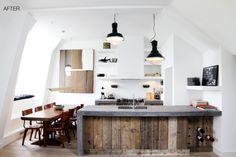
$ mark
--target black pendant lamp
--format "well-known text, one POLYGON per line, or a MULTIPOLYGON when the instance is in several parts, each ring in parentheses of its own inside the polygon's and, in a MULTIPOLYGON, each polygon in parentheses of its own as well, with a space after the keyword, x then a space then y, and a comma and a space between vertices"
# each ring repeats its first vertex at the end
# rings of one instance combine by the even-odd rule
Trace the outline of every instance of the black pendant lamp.
POLYGON ((111 43, 115 44, 119 43, 124 40, 123 36, 120 32, 119 34, 117 30, 118 24, 116 22, 116 14, 114 14, 114 22, 112 24, 112 33, 109 33, 106 38, 107 41, 111 43))
POLYGON ((146 61, 151 62, 160 61, 164 60, 164 58, 157 49, 158 41, 155 40, 156 33, 155 30, 155 14, 153 14, 153 29, 154 35, 152 39, 151 38, 152 49, 149 55, 147 56, 146 61))

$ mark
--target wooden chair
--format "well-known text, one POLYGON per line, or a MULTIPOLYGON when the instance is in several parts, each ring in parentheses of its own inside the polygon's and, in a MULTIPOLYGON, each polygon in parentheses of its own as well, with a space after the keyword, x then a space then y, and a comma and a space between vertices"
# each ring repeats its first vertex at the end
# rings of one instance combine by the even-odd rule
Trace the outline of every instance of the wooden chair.
MULTIPOLYGON (((41 141, 40 137, 41 135, 40 129, 42 128, 42 125, 36 124, 32 124, 32 121, 27 121, 28 124, 27 125, 25 120, 24 119, 23 126, 25 128, 22 142, 22 145, 24 145, 24 140, 25 142, 26 135, 29 129, 30 131, 31 129, 30 139, 31 141, 32 135, 34 130, 36 130, 36 132, 39 132, 39 141, 41 141)), ((29 109, 23 110, 22 112, 22 116, 24 116, 32 113, 33 111, 33 109, 31 108, 29 109)))
MULTIPOLYGON (((34 108, 35 112, 38 112, 43 110, 43 106, 38 106, 34 108)), ((36 121, 37 124, 39 124, 43 125, 43 122, 41 121, 36 121)), ((34 138, 36 138, 38 131, 36 131, 35 134, 34 138)), ((43 128, 42 130, 41 128, 41 134, 42 132, 43 128)))
POLYGON ((75 131, 75 126, 73 124, 75 116, 74 118, 74 116, 76 109, 77 108, 72 108, 74 109, 69 109, 68 113, 69 111, 69 127, 72 131, 74 136, 75 136, 75 132, 74 129, 75 131))
MULTIPOLYGON (((70 117, 70 123, 71 123, 72 127, 76 128, 77 127, 77 112, 78 112, 78 110, 79 110, 84 107, 84 104, 80 104, 80 105, 76 106, 76 108, 74 109, 74 112, 72 117, 70 117)), ((74 132, 73 132, 74 133, 74 132)), ((75 134, 74 135, 75 135, 75 134)))
POLYGON ((61 143, 61 144, 64 149, 64 139, 66 135, 69 143, 70 142, 70 138, 68 129, 69 125, 69 112, 67 111, 65 112, 63 112, 60 117, 60 122, 55 123, 52 125, 51 125, 46 129, 48 133, 54 133, 55 135, 56 131, 59 135, 59 136, 61 143))
POLYGON ((49 109, 53 107, 53 104, 52 103, 44 105, 44 109, 49 109))
POLYGON ((43 106, 38 106, 34 108, 35 110, 35 112, 42 111, 43 110, 43 106))

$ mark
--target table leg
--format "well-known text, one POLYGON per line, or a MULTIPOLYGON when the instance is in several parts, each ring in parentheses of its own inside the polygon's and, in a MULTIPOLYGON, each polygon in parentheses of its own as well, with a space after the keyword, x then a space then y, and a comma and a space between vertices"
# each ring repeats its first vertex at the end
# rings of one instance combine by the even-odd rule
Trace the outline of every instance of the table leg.
POLYGON ((48 122, 47 121, 43 121, 43 138, 44 146, 45 148, 47 144, 48 132, 47 133, 48 122))

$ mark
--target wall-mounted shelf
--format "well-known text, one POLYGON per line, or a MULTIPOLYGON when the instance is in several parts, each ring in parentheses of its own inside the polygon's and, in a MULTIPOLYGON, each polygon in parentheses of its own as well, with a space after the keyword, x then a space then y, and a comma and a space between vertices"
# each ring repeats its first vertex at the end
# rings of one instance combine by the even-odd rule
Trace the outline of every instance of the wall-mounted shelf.
POLYGON ((101 49, 96 51, 99 53, 113 53, 117 51, 117 49, 101 49))
POLYGON ((160 62, 154 63, 144 62, 144 66, 161 66, 161 63, 160 62))
POLYGON ((145 77, 135 78, 131 78, 117 77, 96 77, 103 80, 163 80, 163 77, 145 77))
POLYGON ((187 90, 198 91, 220 91, 221 90, 221 86, 187 86, 186 88, 187 90))

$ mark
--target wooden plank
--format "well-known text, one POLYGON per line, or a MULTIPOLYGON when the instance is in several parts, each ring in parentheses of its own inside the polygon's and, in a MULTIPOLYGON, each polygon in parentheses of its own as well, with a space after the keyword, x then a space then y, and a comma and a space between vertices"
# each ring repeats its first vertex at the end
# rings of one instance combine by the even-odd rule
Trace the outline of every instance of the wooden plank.
POLYGON ((150 142, 148 141, 147 141, 146 137, 147 137, 146 127, 145 123, 146 125, 146 118, 141 118, 140 123, 140 141, 141 139, 140 144, 140 148, 142 149, 146 149, 147 147, 147 142, 150 142))
POLYGON ((120 117, 112 117, 112 149, 114 150, 121 149, 121 128, 120 117))
POLYGON ((60 50, 60 64, 59 79, 59 87, 64 88, 65 86, 65 50, 60 50))
POLYGON ((103 143, 102 141, 103 145, 103 150, 111 150, 112 146, 112 127, 111 122, 112 124, 111 117, 103 117, 103 143))
POLYGON ((94 74, 93 76, 94 72, 90 70, 89 70, 87 71, 86 72, 86 93, 93 93, 93 83, 94 81, 93 82, 94 78, 94 74))
POLYGON ((144 117, 146 118, 142 118, 140 124, 140 134, 141 138, 139 139, 141 139, 140 144, 140 148, 143 149, 152 149, 152 138, 153 140, 152 135, 152 118, 144 117))
POLYGON ((103 142, 102 144, 103 140, 103 126, 102 126, 103 124, 102 117, 94 117, 94 149, 98 150, 96 151, 102 150, 103 142))
POLYGON ((162 117, 164 118, 160 118, 159 121, 159 139, 158 148, 161 149, 168 149, 168 118, 162 117))
POLYGON ((131 120, 131 139, 130 148, 133 149, 140 149, 140 118, 134 117, 133 117, 129 120, 131 120))
POLYGON ((93 117, 85 117, 84 120, 84 131, 83 129, 84 135, 83 141, 84 145, 84 149, 85 153, 88 153, 90 149, 93 149, 93 143, 94 145, 93 137, 93 133, 94 131, 93 126, 94 128, 93 123, 93 117))
POLYGON ((188 118, 188 148, 193 147, 195 147, 196 143, 196 130, 193 129, 195 129, 194 125, 195 121, 195 118, 188 118))
POLYGON ((130 147, 131 143, 131 134, 130 130, 131 132, 130 125, 130 118, 128 117, 122 117, 121 120, 121 149, 127 150, 125 149, 130 149, 131 145, 130 147))
POLYGON ((153 131, 152 135, 153 133, 152 145, 152 149, 158 149, 159 147, 158 148, 159 138, 159 118, 152 118, 152 133, 153 131))
POLYGON ((152 144, 153 136, 152 132, 153 134, 152 129, 152 118, 148 117, 147 119, 146 117, 146 123, 145 121, 146 125, 146 131, 147 135, 146 133, 147 137, 146 135, 147 145, 147 149, 152 149, 152 144))
POLYGON ((169 117, 168 122, 168 150, 171 152, 175 152, 177 149, 177 117, 169 117))
MULTIPOLYGON (((209 135, 213 137, 213 117, 204 117, 203 120, 203 127, 205 131, 205 135, 209 135)), ((205 139, 205 141, 203 145, 203 146, 210 147, 212 146, 212 142, 205 139)))
POLYGON ((69 51, 71 56, 70 61, 71 59, 71 64, 73 69, 82 69, 83 68, 82 65, 82 49, 74 49, 69 51))
POLYGON ((187 149, 188 145, 188 121, 186 117, 180 117, 178 118, 177 129, 177 149, 187 149))

